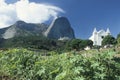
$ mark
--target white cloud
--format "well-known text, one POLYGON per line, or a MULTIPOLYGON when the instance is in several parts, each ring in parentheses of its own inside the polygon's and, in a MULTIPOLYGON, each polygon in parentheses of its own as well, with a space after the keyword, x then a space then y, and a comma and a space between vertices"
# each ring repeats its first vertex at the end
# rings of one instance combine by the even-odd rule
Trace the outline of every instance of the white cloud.
POLYGON ((50 19, 48 18, 55 17, 57 16, 59 12, 64 12, 61 8, 51 5, 41 4, 39 3, 29 2, 29 0, 22 0, 15 2, 17 3, 9 4, 8 4, 4 1, 6 0, 0 0, 0 28, 6 27, 14 23, 18 20, 22 20, 29 23, 41 23, 46 21, 50 19))
POLYGON ((15 19, 15 22, 17 17, 15 9, 15 5, 9 4, 7 4, 3 1, 5 0, 0 0, 0 28, 5 26, 9 26, 15 19))

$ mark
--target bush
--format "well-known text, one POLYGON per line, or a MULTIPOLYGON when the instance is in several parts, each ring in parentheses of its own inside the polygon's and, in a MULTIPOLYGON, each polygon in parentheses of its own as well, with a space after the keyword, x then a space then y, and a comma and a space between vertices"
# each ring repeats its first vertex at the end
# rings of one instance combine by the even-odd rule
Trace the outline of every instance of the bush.
POLYGON ((108 45, 115 45, 117 42, 115 38, 113 36, 109 35, 104 38, 103 39, 102 44, 103 46, 108 45))
POLYGON ((0 75, 3 76, 7 76, 12 80, 51 80, 120 80, 120 64, 118 60, 120 60, 120 59, 117 58, 117 59, 113 57, 114 53, 115 52, 107 52, 91 55, 93 56, 86 57, 81 54, 75 54, 71 52, 67 53, 59 54, 55 53, 51 56, 41 56, 41 54, 36 52, 25 50, 27 49, 9 49, 11 50, 4 51, 0 51, 0 64, 1 62, 0 69, 0 75))
POLYGON ((78 39, 74 39, 69 41, 66 43, 66 49, 69 50, 78 50, 76 51, 82 50, 86 47, 88 46, 91 47, 93 46, 93 42, 90 40, 84 40, 78 39))

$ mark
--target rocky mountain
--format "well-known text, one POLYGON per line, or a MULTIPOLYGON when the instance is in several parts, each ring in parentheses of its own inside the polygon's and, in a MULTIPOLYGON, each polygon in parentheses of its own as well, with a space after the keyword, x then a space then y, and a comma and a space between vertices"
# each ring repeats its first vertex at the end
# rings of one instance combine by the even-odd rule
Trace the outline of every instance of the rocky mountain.
POLYGON ((66 39, 71 39, 75 38, 73 29, 72 28, 67 18, 63 17, 59 17, 54 20, 53 21, 50 26, 49 26, 47 30, 44 34, 46 37, 56 39, 61 39, 59 40, 66 39))
POLYGON ((73 29, 72 29, 70 24, 67 18, 63 17, 60 17, 54 20, 53 21, 49 27, 48 25, 43 23, 41 24, 25 23, 27 22, 22 21, 18 21, 14 24, 6 28, 0 29, 0 38, 2 38, 7 39, 12 38, 16 36, 18 37, 19 36, 26 36, 30 35, 35 36, 46 36, 47 38, 58 39, 62 39, 60 40, 65 39, 71 39, 75 38, 73 29))
POLYGON ((43 35, 43 33, 47 30, 48 26, 49 25, 43 24, 38 24, 26 23, 23 21, 17 21, 17 22, 9 27, 1 29, 0 30, 0 37, 6 39, 12 38, 16 36, 26 36, 31 35, 36 36, 43 35))

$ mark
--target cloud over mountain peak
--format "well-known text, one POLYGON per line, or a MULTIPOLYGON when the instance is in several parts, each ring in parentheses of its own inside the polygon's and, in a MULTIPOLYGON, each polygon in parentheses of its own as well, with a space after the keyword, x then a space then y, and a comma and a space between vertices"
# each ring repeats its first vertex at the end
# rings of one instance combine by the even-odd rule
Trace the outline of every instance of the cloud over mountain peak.
POLYGON ((58 15, 60 12, 63 13, 65 12, 60 8, 52 5, 44 4, 37 3, 33 2, 29 2, 29 0, 20 0, 16 2, 11 4, 8 4, 4 1, 6 0, 0 0, 0 28, 6 27, 14 23, 19 20, 20 20, 30 23, 40 23, 44 22, 48 20, 52 17, 54 17, 58 16, 58 15))

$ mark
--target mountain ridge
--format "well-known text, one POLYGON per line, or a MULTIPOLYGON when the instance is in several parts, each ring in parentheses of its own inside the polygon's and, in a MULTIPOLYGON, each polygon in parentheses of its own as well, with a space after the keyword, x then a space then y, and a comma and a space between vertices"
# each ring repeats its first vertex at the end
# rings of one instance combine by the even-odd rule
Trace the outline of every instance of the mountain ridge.
POLYGON ((75 38, 74 33, 74 31, 71 26, 67 18, 65 17, 59 17, 54 20, 52 22, 49 27, 48 25, 44 23, 38 24, 40 23, 36 24, 32 23, 27 23, 23 21, 18 21, 14 24, 8 27, 0 29, 0 38, 8 39, 11 38, 18 36, 16 37, 21 36, 26 36, 30 35, 35 36, 44 36, 48 38, 55 39, 65 38, 66 37, 67 39, 71 39, 75 38), (55 36, 56 35, 58 36, 55 36))

